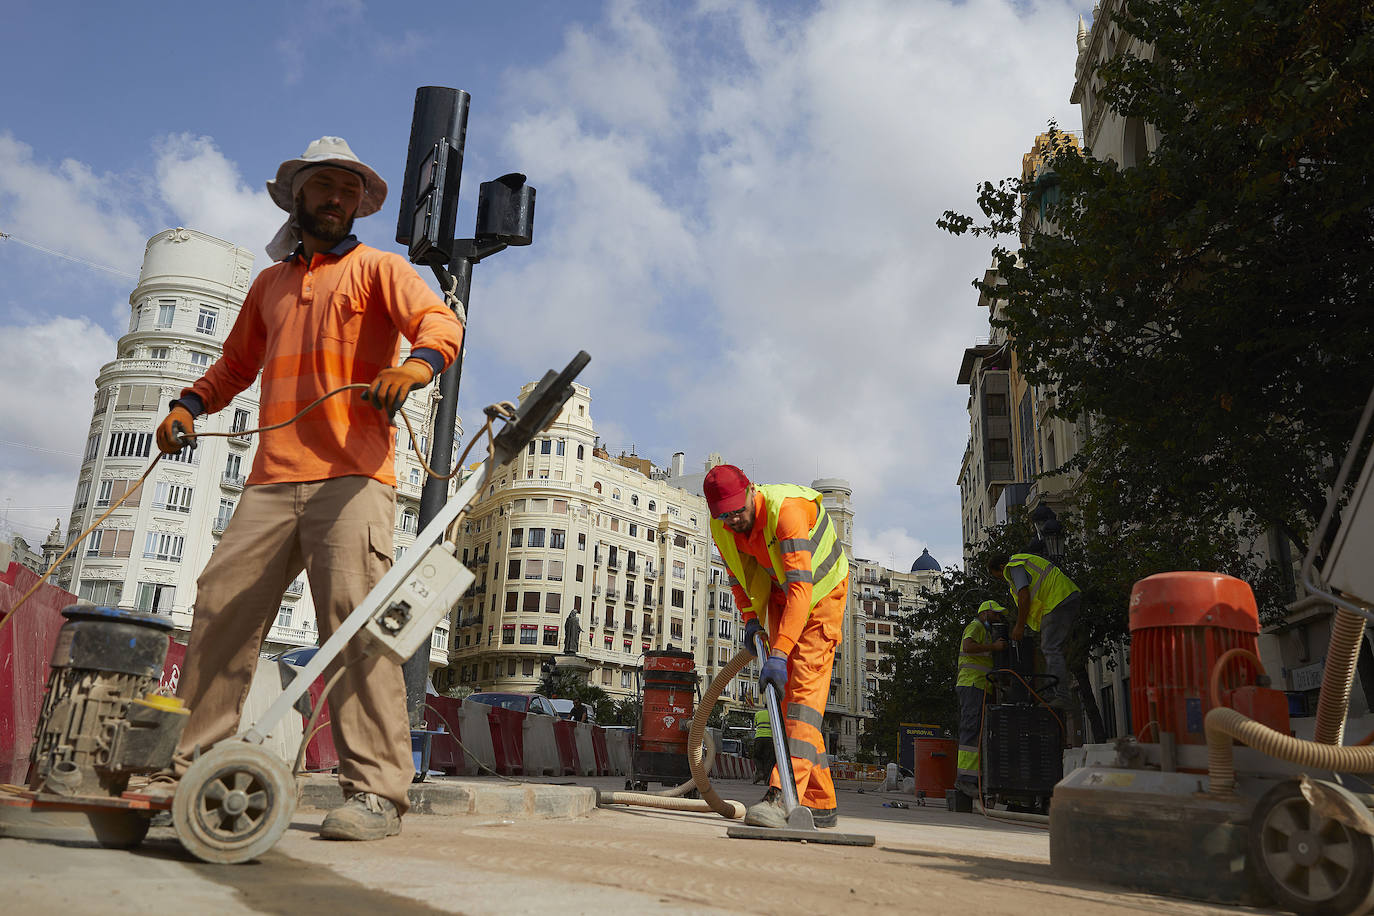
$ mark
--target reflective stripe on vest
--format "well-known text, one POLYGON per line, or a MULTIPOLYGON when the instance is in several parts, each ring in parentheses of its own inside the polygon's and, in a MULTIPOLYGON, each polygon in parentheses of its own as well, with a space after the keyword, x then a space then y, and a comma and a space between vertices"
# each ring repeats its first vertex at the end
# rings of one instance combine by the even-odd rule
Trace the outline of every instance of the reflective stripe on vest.
POLYGON ((755 737, 771 738, 772 734, 771 729, 771 723, 767 709, 761 709, 756 711, 754 718, 755 730, 755 737))
POLYGON ((1011 592, 1013 602, 1018 598, 1011 571, 1016 566, 1024 568, 1031 580, 1028 588, 1030 607, 1027 617, 1027 625, 1038 633, 1043 616, 1051 611, 1070 595, 1080 590, 1053 562, 1034 554, 1014 554, 1006 564, 1003 574, 1011 592))
POLYGON ((755 486, 765 502, 765 539, 768 545, 771 567, 739 553, 734 534, 717 519, 712 519, 710 526, 713 539, 732 578, 743 589, 755 611, 766 608, 772 587, 785 588, 789 582, 810 582, 813 587, 810 609, 822 600, 847 577, 849 568, 846 556, 819 493, 809 488, 785 484, 755 486), (778 519, 783 501, 788 498, 804 498, 817 505, 817 519, 807 538, 790 538, 779 541, 776 536, 778 519), (806 550, 811 553, 812 571, 784 569, 782 553, 798 553, 806 550), (781 579, 776 570, 785 570, 781 579))

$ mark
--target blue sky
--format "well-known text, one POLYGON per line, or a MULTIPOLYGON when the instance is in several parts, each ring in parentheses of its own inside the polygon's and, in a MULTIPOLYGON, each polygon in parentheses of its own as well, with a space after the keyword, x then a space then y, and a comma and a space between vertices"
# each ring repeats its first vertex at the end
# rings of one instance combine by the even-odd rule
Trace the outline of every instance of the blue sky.
POLYGON ((356 225, 363 242, 392 248, 414 92, 422 84, 464 88, 472 94, 458 231, 470 233, 478 183, 522 170, 539 192, 533 246, 503 253, 475 267, 460 413, 475 428, 481 408, 586 348, 594 417, 606 443, 664 464, 680 449, 692 471, 713 451, 765 482, 847 477, 855 489, 857 554, 904 568, 926 547, 946 565, 960 558, 957 476, 967 434, 966 389, 954 384, 963 348, 989 331, 969 284, 988 264, 987 242, 948 237, 933 225, 944 208, 973 209, 976 182, 1011 174, 1049 119, 1076 131, 1079 112, 1070 104, 1079 5, 1067 0, 838 0, 832 3, 570 1, 446 4, 422 19, 415 7, 347 0, 304 0, 283 16, 281 4, 86 4, 9 0, 0 51, 10 77, 0 87, 0 232, 81 260, 70 260, 0 239, 0 508, 12 529, 35 541, 68 515, 97 372, 128 325, 128 299, 147 238, 164 227, 187 226, 239 243, 267 262, 262 248, 283 217, 263 190, 278 165, 322 134, 339 134, 392 185, 386 208, 356 225))

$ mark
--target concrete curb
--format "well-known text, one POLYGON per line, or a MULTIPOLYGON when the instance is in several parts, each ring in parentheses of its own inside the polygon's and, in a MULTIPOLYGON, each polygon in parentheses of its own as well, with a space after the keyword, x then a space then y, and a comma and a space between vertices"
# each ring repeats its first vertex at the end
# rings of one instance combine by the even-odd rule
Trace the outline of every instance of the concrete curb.
MULTIPOLYGON (((597 808, 597 789, 583 786, 496 782, 487 780, 432 777, 425 782, 412 784, 408 791, 412 814, 450 816, 474 815, 547 819, 584 817, 597 808)), ((328 811, 343 805, 343 795, 336 778, 314 776, 303 780, 298 808, 328 811)))

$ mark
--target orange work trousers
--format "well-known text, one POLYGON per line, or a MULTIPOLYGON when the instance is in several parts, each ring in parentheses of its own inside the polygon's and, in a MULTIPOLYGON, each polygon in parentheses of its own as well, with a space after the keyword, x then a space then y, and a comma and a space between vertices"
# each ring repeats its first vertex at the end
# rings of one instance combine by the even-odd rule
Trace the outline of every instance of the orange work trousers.
MULTIPOLYGON (((788 659, 788 679, 782 705, 786 738, 799 802, 821 814, 834 812, 837 804, 834 786, 824 745, 823 718, 829 695, 831 674, 836 647, 840 644, 848 581, 847 577, 816 605, 788 659)), ((777 632, 785 600, 785 592, 775 589, 769 599, 768 632, 777 632)), ((770 785, 780 787, 779 773, 775 766, 770 777, 770 785)))

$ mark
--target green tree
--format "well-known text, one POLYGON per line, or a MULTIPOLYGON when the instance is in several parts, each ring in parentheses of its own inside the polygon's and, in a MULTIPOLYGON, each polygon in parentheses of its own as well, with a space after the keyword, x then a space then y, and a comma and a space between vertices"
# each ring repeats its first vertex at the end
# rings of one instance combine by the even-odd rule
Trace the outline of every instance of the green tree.
POLYGON ((1277 529, 1304 550, 1371 383, 1367 360, 1374 338, 1368 311, 1374 271, 1369 245, 1374 233, 1374 10, 1366 0, 1128 0, 1119 28, 1155 49, 1147 59, 1119 55, 1099 68, 1102 101, 1124 116, 1154 125, 1159 147, 1128 169, 1063 148, 1039 182, 984 182, 978 198, 983 220, 948 211, 938 223, 951 232, 1014 238, 1024 207, 1039 208, 1051 226, 995 248, 1001 286, 975 285, 1006 304, 998 322, 1011 336, 1028 380, 1053 388, 1057 416, 1088 419, 1086 443, 1073 465, 1083 475, 1079 508, 1087 567, 1108 578, 1095 585, 1119 599, 1133 581, 1153 572, 1199 567, 1232 573, 1251 581, 1267 617, 1279 613, 1287 596, 1287 569, 1266 569, 1247 547, 1277 529))

